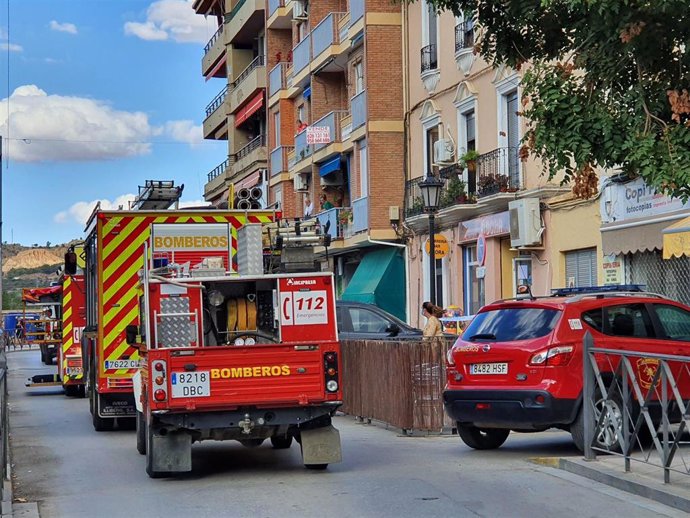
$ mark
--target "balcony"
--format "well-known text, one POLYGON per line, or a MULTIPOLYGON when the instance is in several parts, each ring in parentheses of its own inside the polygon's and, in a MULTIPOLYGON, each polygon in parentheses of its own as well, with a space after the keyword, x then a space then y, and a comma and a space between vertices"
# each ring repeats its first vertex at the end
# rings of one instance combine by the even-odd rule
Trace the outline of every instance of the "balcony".
POLYGON ((290 62, 281 62, 274 66, 269 73, 269 98, 276 94, 280 91, 286 89, 287 85, 287 70, 290 65, 290 62))
POLYGON ((367 119, 366 90, 365 90, 351 98, 352 129, 353 131, 362 126, 366 123, 367 119))
POLYGON ((218 0, 194 0, 192 7, 197 15, 206 15, 210 14, 211 9, 218 0))
POLYGON ((350 0, 350 5, 351 25, 354 25, 358 20, 364 16, 365 10, 364 0, 350 0))
POLYGON ((270 173, 271 177, 276 176, 289 171, 288 156, 290 152, 294 152, 294 146, 277 146, 270 154, 270 173))
POLYGON ((292 74, 293 78, 297 77, 305 68, 309 67, 312 58, 311 47, 311 34, 309 34, 293 48, 293 61, 292 74))
POLYGON ((352 209, 348 207, 335 207, 315 214, 321 228, 325 232, 326 225, 328 225, 328 232, 333 240, 343 238, 345 229, 347 229, 351 223, 349 217, 352 213, 352 209))
POLYGON ((204 187, 204 197, 208 200, 216 197, 225 185, 225 181, 227 177, 226 173, 234 163, 234 157, 228 157, 228 158, 215 167, 207 176, 207 182, 204 187))
POLYGON ((238 0, 226 16, 227 29, 227 43, 232 44, 240 44, 249 45, 253 44, 256 36, 264 27, 264 12, 265 0, 238 0))
POLYGON ((421 49, 421 73, 423 74, 426 72, 434 71, 438 69, 437 54, 437 49, 435 44, 431 44, 421 49))
POLYGON ((455 57, 458 69, 468 75, 475 60, 474 46, 475 42, 474 22, 471 18, 455 26, 455 57))
POLYGON ((307 134, 306 129, 299 133, 295 137, 295 155, 294 159, 296 164, 312 156, 313 146, 308 144, 307 143, 307 134))
POLYGON ((344 237, 347 238, 351 237, 358 233, 365 232, 369 229, 369 210, 368 197, 365 196, 352 202, 352 222, 344 228, 344 237))
POLYGON ((218 65, 224 57, 225 48, 224 31, 224 24, 221 24, 204 48, 204 56, 202 59, 202 76, 225 77, 225 74, 221 74, 220 68, 218 65))
POLYGON ((291 29, 293 14, 293 8, 290 0, 268 0, 268 11, 266 27, 268 29, 291 29))
POLYGON ((267 160, 267 151, 266 147, 267 139, 266 135, 260 135, 252 140, 234 154, 235 162, 233 169, 233 175, 253 169, 264 167, 267 160))
MULTIPOLYGON (((473 194, 468 194, 466 184, 456 175, 455 177, 447 180, 442 188, 439 206, 439 210, 455 208, 462 208, 466 210, 474 211, 477 206, 477 197, 473 194)), ((408 218, 419 215, 424 213, 424 204, 419 184, 424 178, 420 177, 415 179, 407 181, 405 185, 405 210, 404 217, 408 218)))
POLYGON ((209 104, 206 108, 206 117, 203 124, 204 139, 216 139, 223 136, 223 134, 227 135, 227 123, 228 115, 227 106, 225 102, 227 96, 228 88, 226 85, 221 91, 209 104))
POLYGON ((241 106, 259 90, 266 88, 265 56, 257 56, 239 75, 230 85, 230 111, 234 112, 241 106))
MULTIPOLYGON (((339 21, 347 14, 334 12, 328 15, 315 27, 311 33, 312 45, 312 49, 314 61, 332 45, 338 45, 340 41, 339 21)), ((314 66, 318 66, 318 63, 314 63, 314 66)))
POLYGON ((477 161, 477 197, 480 198, 500 193, 515 192, 521 189, 521 164, 518 152, 520 148, 499 148, 488 153, 480 155, 477 161))
MULTIPOLYGON (((338 111, 332 111, 312 124, 311 127, 316 128, 328 128, 328 133, 330 138, 328 143, 322 143, 314 144, 314 153, 333 144, 342 142, 341 127, 341 120, 348 115, 347 111, 340 110, 338 111)), ((320 157, 320 159, 327 158, 324 156, 320 157)), ((337 150, 334 152, 338 152, 341 150, 337 150)))

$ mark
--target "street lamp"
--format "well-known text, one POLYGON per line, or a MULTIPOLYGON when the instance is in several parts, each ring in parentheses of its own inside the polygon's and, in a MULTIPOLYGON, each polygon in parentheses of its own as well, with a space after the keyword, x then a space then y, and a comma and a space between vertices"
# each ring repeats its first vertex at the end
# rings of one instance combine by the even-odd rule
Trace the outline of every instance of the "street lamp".
POLYGON ((425 211, 429 216, 429 232, 430 280, 430 302, 436 305, 436 297, 435 244, 435 213, 439 207, 441 191, 445 183, 430 174, 426 178, 418 184, 421 191, 425 211))

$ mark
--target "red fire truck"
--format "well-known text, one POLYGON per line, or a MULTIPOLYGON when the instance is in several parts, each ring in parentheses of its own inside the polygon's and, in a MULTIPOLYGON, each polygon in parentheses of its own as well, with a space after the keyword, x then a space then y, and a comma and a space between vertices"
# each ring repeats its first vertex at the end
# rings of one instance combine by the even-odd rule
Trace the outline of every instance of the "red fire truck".
POLYGON ((240 230, 239 275, 227 275, 201 269, 191 276, 173 264, 157 269, 151 260, 143 274, 139 307, 141 325, 127 327, 127 340, 138 349, 142 362, 133 382, 137 409, 137 450, 146 456, 146 471, 150 477, 161 477, 191 470, 191 443, 206 440, 236 440, 248 446, 256 446, 269 438, 274 448, 289 448, 294 437, 301 445, 303 462, 307 468, 322 469, 341 460, 339 432, 332 426, 331 418, 342 403, 340 376, 340 353, 335 315, 334 281, 331 273, 264 273, 261 258, 261 229, 248 224, 240 230))
POLYGON ((117 418, 121 426, 134 427, 135 410, 132 377, 139 367, 139 351, 126 342, 125 329, 128 325, 139 325, 139 272, 144 266, 145 249, 152 264, 162 264, 168 261, 184 265, 194 272, 203 262, 214 264, 218 271, 236 271, 237 229, 246 223, 266 223, 273 220, 275 213, 266 211, 176 210, 149 210, 105 211, 97 207, 87 223, 85 247, 86 321, 83 344, 84 366, 93 425, 96 431, 111 430, 117 418), (157 229, 156 235, 151 235, 154 223, 157 229))

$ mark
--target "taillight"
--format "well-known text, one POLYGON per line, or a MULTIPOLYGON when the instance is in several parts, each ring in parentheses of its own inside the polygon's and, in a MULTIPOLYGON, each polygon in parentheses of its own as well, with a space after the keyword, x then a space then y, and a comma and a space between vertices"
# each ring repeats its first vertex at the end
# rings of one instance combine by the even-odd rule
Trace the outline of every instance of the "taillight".
POLYGON ((337 353, 333 352, 328 352, 324 354, 324 366, 326 389, 329 392, 337 392, 339 388, 338 377, 338 366, 337 359, 338 361, 337 353))
POLYGON ((533 355, 529 361, 530 365, 549 366, 562 366, 567 365, 572 357, 574 348, 573 346, 558 346, 543 350, 533 355))
POLYGON ((155 401, 161 402, 167 400, 167 379, 166 381, 167 372, 166 363, 161 360, 154 360, 152 364, 152 368, 157 374, 153 380, 153 394, 155 401))
POLYGON ((448 367, 449 366, 454 368, 455 364, 453 356, 454 351, 454 347, 451 347, 447 352, 446 357, 448 367))

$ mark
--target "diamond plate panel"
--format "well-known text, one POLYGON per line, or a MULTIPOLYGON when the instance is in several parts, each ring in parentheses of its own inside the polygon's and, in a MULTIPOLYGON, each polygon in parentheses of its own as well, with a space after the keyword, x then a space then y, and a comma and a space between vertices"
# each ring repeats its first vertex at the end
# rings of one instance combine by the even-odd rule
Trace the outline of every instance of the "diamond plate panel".
POLYGON ((189 299, 185 297, 171 297, 161 299, 161 309, 160 322, 158 325, 158 340, 161 345, 165 347, 189 347, 195 338, 195 326, 190 316, 166 316, 166 314, 179 313, 190 313, 189 299))

